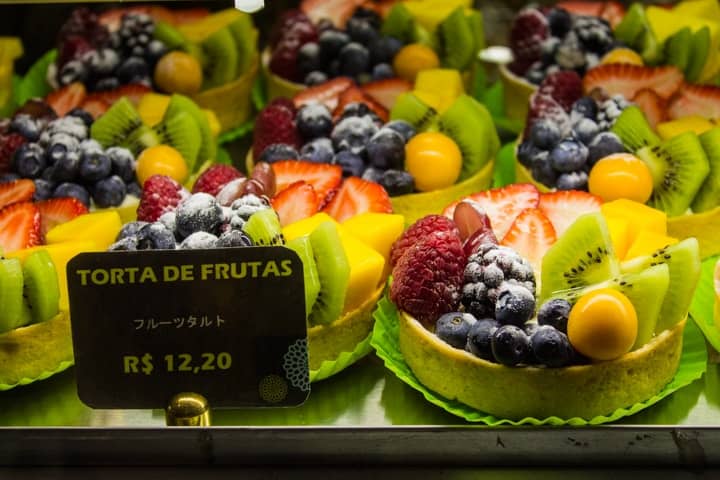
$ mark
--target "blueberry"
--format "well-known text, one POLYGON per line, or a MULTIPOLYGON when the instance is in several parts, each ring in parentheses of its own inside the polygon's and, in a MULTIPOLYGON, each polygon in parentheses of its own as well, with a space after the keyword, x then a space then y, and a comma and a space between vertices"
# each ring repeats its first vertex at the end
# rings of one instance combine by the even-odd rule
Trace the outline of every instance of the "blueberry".
POLYGON ((342 119, 335 127, 332 132, 331 137, 335 151, 349 150, 356 155, 361 156, 365 154, 366 148, 369 140, 378 130, 371 116, 366 115, 362 117, 350 117, 342 119))
POLYGON ((546 73, 541 62, 537 61, 525 72, 525 79, 529 82, 533 84, 538 85, 545 79, 546 73))
POLYGON ((538 323, 534 322, 526 322, 522 327, 524 332, 531 338, 534 333, 539 327, 538 323))
POLYGON ((148 222, 140 221, 133 221, 127 223, 123 225, 118 234, 115 241, 125 238, 130 237, 135 237, 141 228, 148 224, 148 222))
POLYGON ((316 27, 317 31, 321 33, 327 30, 333 29, 334 27, 332 20, 326 18, 322 18, 317 22, 316 27))
POLYGON ((135 56, 130 56, 120 64, 116 71, 116 74, 119 80, 123 83, 130 83, 134 79, 148 76, 149 72, 149 68, 147 63, 143 58, 135 56))
POLYGON ((577 117, 577 116, 595 120, 598 111, 597 104, 593 98, 588 96, 584 96, 577 100, 573 105, 571 111, 571 115, 577 117))
POLYGON ((329 138, 323 138, 317 138, 306 144, 302 147, 299 153, 302 159, 311 161, 317 163, 332 163, 335 154, 333 149, 332 142, 329 138))
POLYGON ((550 120, 544 119, 539 119, 533 123, 530 132, 530 139, 534 144, 537 147, 542 150, 551 150, 561 139, 561 133, 556 123, 550 120))
POLYGON ((312 86, 322 84, 328 80, 328 76, 324 72, 316 70, 311 72, 307 74, 303 82, 306 86, 312 86))
POLYGON ((333 126, 332 114, 324 104, 318 103, 310 103, 303 106, 298 112, 296 118, 296 126, 300 134, 307 140, 319 137, 323 137, 327 136, 331 133, 333 126))
POLYGON ((109 76, 110 77, 105 77, 98 80, 94 85, 94 91, 111 91, 116 89, 120 87, 120 82, 117 77, 109 76))
POLYGON ((381 80, 392 78, 396 75, 391 65, 387 63, 379 63, 374 66, 372 70, 372 80, 376 81, 381 80))
POLYGON ((43 149, 38 144, 32 143, 27 143, 20 146, 14 153, 14 169, 21 177, 28 178, 38 178, 46 166, 46 159, 43 149))
POLYGON ((382 170, 372 167, 367 167, 362 174, 362 179, 377 183, 381 183, 384 172, 382 170))
POLYGON ((84 63, 78 59, 71 60, 64 64, 58 73, 57 79, 61 86, 65 86, 75 82, 81 82, 85 81, 88 75, 88 69, 84 63))
POLYGON ((529 168, 533 165, 533 158, 540 150, 533 142, 530 137, 519 144, 516 153, 517 160, 523 165, 529 168))
POLYGON ((562 38, 569 32, 572 27, 572 18, 569 12, 562 8, 552 8, 546 15, 547 20, 550 28, 551 34, 555 37, 562 38))
POLYGON ((472 325, 476 322, 475 317, 469 313, 455 312, 442 315, 436 322, 435 333, 439 338, 448 344, 456 348, 464 349, 467 342, 468 334, 472 325))
POLYGON ((162 56, 164 56, 168 49, 162 41, 156 40, 155 39, 150 41, 145 49, 145 57, 152 65, 158 62, 162 56))
POLYGON ((521 328, 514 325, 503 325, 492 334, 491 341, 491 347, 494 358, 499 363, 508 366, 514 366, 526 362, 531 356, 531 348, 530 339, 521 328))
POLYGON ((402 135, 393 129, 386 128, 382 128, 374 135, 370 139, 367 145, 367 156, 370 164, 375 167, 382 169, 402 169, 405 161, 405 141, 402 135))
POLYGON ((333 163, 342 166, 343 176, 361 176, 365 169, 365 164, 362 158, 348 150, 344 150, 337 153, 333 159, 333 163))
POLYGON ((138 244, 138 239, 134 236, 123 238, 118 240, 109 246, 107 251, 136 251, 138 244))
POLYGON ((70 182, 65 182, 58 184, 53 192, 53 198, 70 197, 75 198, 89 208, 90 206, 90 194, 86 188, 78 184, 70 182))
POLYGON ((103 208, 119 206, 124 201, 126 194, 126 186, 124 181, 117 175, 113 175, 111 176, 97 181, 92 188, 92 197, 95 203, 98 207, 103 208))
POLYGON ((353 102, 344 106, 342 111, 340 115, 340 120, 350 117, 362 117, 368 115, 372 113, 369 107, 365 103, 361 102, 353 102))
POLYGON ((557 145, 550 153, 550 161, 554 169, 559 172, 572 172, 582 169, 585 165, 587 158, 588 150, 586 146, 578 142, 571 140, 564 140, 557 145))
POLYGON ((306 75, 313 71, 322 70, 322 63, 319 44, 315 42, 307 42, 298 51, 297 61, 298 67, 302 75, 306 75))
POLYGON ((467 336, 466 350, 478 357, 490 361, 494 361, 494 357, 492 351, 492 335, 501 325, 493 319, 480 319, 471 326, 467 336))
MULTIPOLYGON (((91 151, 83 154, 80 161, 79 172, 80 178, 89 183, 94 183, 109 176, 112 170, 112 163, 109 157, 101 151, 91 151)), ((123 191, 124 189, 124 182, 123 184, 123 191)))
POLYGON ((33 196, 33 201, 40 201, 48 199, 52 197, 53 191, 55 186, 54 182, 40 178, 34 179, 35 189, 33 196))
POLYGON ((562 332, 567 333, 567 323, 571 307, 570 303, 564 299, 550 299, 541 305, 537 315, 538 323, 541 325, 549 325, 562 332))
POLYGON ((252 246, 253 244, 252 240, 243 232, 239 230, 232 229, 223 233, 218 239, 216 243, 216 247, 220 248, 229 247, 243 247, 252 246))
POLYGON ((18 114, 10 121, 10 129, 20 134, 29 142, 35 142, 39 140, 41 129, 39 124, 34 118, 27 114, 18 114))
POLYGON ((382 19, 378 13, 374 9, 366 8, 361 6, 356 8, 352 15, 352 18, 360 19, 369 23, 373 29, 378 30, 380 29, 382 23, 382 19))
POLYGON ((621 153, 626 151, 621 141, 617 135, 611 132, 601 132, 592 140, 588 146, 588 162, 591 167, 600 159, 615 153, 621 153))
POLYGON ((385 124, 383 128, 388 128, 394 130, 402 135, 405 141, 406 142, 415 136, 416 132, 415 128, 409 123, 403 120, 394 120, 385 124))
POLYGON ((142 188, 139 184, 138 182, 134 181, 126 184, 127 194, 130 195, 140 198, 142 194, 142 188))
POLYGON ((139 229, 136 236, 137 240, 137 250, 174 250, 176 247, 175 235, 161 223, 155 222, 143 226, 139 229))
POLYGON ((585 145, 589 145, 596 135, 599 133, 600 129, 596 122, 588 118, 583 118, 573 126, 573 133, 576 138, 585 145))
POLYGON ((552 36, 545 39, 541 44, 541 62, 545 65, 549 65, 553 63, 558 48, 562 41, 558 38, 552 36))
MULTIPOLYGON (((157 220, 157 222, 162 223, 166 228, 172 232, 176 232, 176 220, 177 216, 175 211, 169 211, 162 214, 157 220)), ((176 234, 176 241, 178 238, 176 234)))
POLYGON ((382 64, 391 65, 396 54, 402 47, 402 42, 394 37, 386 36, 382 36, 372 40, 369 46, 371 64, 376 65, 382 64))
POLYGON ((532 165, 531 169, 531 173, 534 179, 545 185, 549 187, 554 187, 556 184, 558 174, 552 167, 549 161, 540 162, 536 162, 532 165))
POLYGON ((370 64, 369 57, 369 53, 366 47, 356 42, 351 42, 343 47, 339 53, 340 69, 340 73, 347 76, 354 77, 368 70, 370 64))
POLYGON ((68 112, 67 116, 70 116, 80 118, 87 127, 90 127, 94 121, 94 119, 90 113, 81 108, 75 108, 68 112))
POLYGON ((352 17, 346 22, 346 30, 352 41, 368 47, 371 42, 379 37, 379 33, 370 22, 362 18, 352 17))
POLYGON ((554 368, 567 366, 571 363, 573 356, 573 350, 566 335, 553 327, 548 325, 544 325, 537 328, 531 337, 531 345, 534 357, 538 363, 554 368))
POLYGON ((557 177, 556 188, 559 190, 587 190, 588 174, 583 171, 578 171, 576 172, 564 173, 557 177))
POLYGON ((202 231, 210 233, 215 233, 222 222, 223 216, 222 209, 213 196, 205 193, 196 193, 180 203, 176 211, 176 230, 179 236, 184 238, 195 232, 202 231))
POLYGON ((135 160, 133 154, 128 149, 121 147, 112 147, 107 149, 105 153, 111 161, 113 174, 117 175, 126 182, 132 182, 135 178, 135 160))
POLYGON ((219 238, 210 233, 202 231, 198 231, 191 234, 182 241, 178 247, 179 249, 186 250, 193 249, 191 250, 200 249, 211 249, 215 247, 219 238))
POLYGON ((341 49, 351 41, 349 35, 344 32, 333 29, 328 29, 319 34, 318 43, 320 47, 322 57, 324 61, 328 61, 337 57, 341 49))
POLYGON ((259 161, 263 162, 272 163, 282 160, 294 159, 298 159, 299 155, 297 151, 294 147, 284 144, 271 144, 264 149, 260 156, 259 161))
POLYGON ((87 139, 80 142, 78 147, 81 153, 85 153, 95 151, 102 151, 103 149, 102 145, 94 139, 87 139))
POLYGON ((6 183, 11 182, 17 180, 21 178, 18 174, 12 172, 8 172, 1 175, 0 176, 0 183, 6 183))
POLYGON ((414 190, 414 178, 408 171, 389 169, 384 172, 379 182, 384 188, 390 196, 397 196, 412 193, 414 190))
POLYGON ((501 285, 498 291, 497 301, 495 307, 495 317, 498 322, 504 325, 509 324, 521 326, 534 315, 536 303, 534 296, 528 289, 522 286, 506 282, 501 285))
POLYGON ((41 135, 41 140, 47 132, 47 144, 60 142, 64 143, 69 147, 76 147, 78 141, 88 139, 88 129, 83 120, 75 116, 66 116, 52 121, 48 125, 46 129, 41 135))

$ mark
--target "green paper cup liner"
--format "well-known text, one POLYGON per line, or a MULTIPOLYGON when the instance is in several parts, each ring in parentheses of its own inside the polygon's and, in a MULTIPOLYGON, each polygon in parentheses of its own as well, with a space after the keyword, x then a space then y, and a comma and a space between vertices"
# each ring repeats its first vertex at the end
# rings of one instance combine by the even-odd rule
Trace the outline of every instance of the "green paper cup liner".
POLYGON ((372 332, 350 352, 343 352, 334 360, 327 360, 322 362, 317 370, 310 370, 310 382, 317 382, 328 378, 342 371, 367 355, 373 350, 371 344, 372 332))
POLYGON ((715 303, 714 272, 716 263, 720 257, 714 257, 706 259, 702 264, 700 279, 693 298, 690 309, 690 316, 704 334, 707 341, 716 351, 720 351, 720 329, 715 317, 715 303))
POLYGON ((44 97, 53 90, 47 79, 47 73, 50 66, 54 64, 57 57, 57 50, 54 49, 47 52, 41 57, 30 67, 25 76, 21 78, 13 92, 14 101, 18 106, 22 105, 28 100, 32 98, 44 97))
POLYGON ((422 394, 426 400, 452 414, 462 418, 469 422, 482 423, 490 426, 513 425, 567 425, 578 426, 597 425, 615 421, 634 414, 656 403, 676 391, 690 384, 701 377, 706 370, 707 362, 707 353, 703 337, 693 322, 687 322, 683 335, 683 348, 678 369, 673 379, 657 394, 646 400, 625 408, 620 408, 606 416, 599 416, 589 419, 576 417, 570 418, 563 418, 552 416, 545 418, 528 417, 517 420, 498 417, 472 408, 462 403, 444 398, 426 387, 418 380, 404 359, 399 347, 399 326, 398 309, 385 297, 380 300, 374 314, 375 324, 371 343, 377 354, 384 362, 386 367, 405 383, 422 394))

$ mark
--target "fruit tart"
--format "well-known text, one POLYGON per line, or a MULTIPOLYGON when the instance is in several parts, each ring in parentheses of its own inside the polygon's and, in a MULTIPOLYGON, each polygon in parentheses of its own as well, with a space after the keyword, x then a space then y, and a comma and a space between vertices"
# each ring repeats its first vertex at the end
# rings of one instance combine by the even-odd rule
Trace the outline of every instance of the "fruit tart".
POLYGON ((472 192, 487 188, 491 182, 495 155, 499 147, 499 140, 490 116, 485 107, 464 93, 461 76, 457 71, 448 69, 432 69, 421 72, 411 90, 396 89, 388 83, 387 88, 368 90, 368 86, 358 86, 348 79, 340 78, 309 88, 290 101, 277 98, 259 113, 255 126, 252 151, 248 156, 248 168, 257 160, 272 163, 296 159, 340 167, 343 176, 356 176, 380 184, 390 194, 393 210, 403 215, 410 222, 472 192), (379 99, 392 106, 389 111, 379 99))
POLYGON ((369 337, 372 327, 372 311, 382 293, 387 273, 385 266, 391 243, 402 234, 404 221, 402 216, 389 213, 390 207, 388 196, 379 185, 354 177, 343 180, 340 167, 306 162, 288 161, 270 165, 261 161, 255 165, 249 177, 229 165, 215 165, 202 172, 189 191, 170 177, 155 174, 145 181, 136 221, 125 224, 118 233, 116 240, 108 249, 112 251, 159 249, 191 249, 283 245, 295 251, 303 262, 311 379, 317 381, 338 372, 370 352, 369 337), (320 210, 321 202, 326 203, 331 216, 320 210), (324 198, 331 190, 334 194, 328 204, 324 198))
MULTIPOLYGON (((644 245, 632 259, 618 259, 609 227, 615 213, 587 192, 573 191, 540 194, 532 185, 513 185, 473 196, 447 208, 445 215, 430 215, 413 224, 391 248, 392 278, 389 297, 398 313, 389 321, 384 307, 383 322, 395 322, 399 352, 415 378, 434 395, 512 422, 533 417, 537 423, 551 417, 586 422, 638 404, 662 391, 678 370, 688 309, 700 272, 699 246, 694 237, 655 247, 649 239, 666 225, 654 223, 637 225, 634 234, 644 245)), ((387 364, 395 361, 379 328, 373 343, 387 364)))
POLYGON ((467 73, 465 80, 469 86, 478 51, 485 46, 481 14, 471 9, 472 1, 422 1, 398 2, 341 0, 329 2, 325 1, 304 0, 299 9, 286 11, 274 26, 270 38, 270 46, 263 54, 263 66, 266 75, 268 99, 273 99, 280 96, 291 97, 299 93, 307 86, 313 86, 337 77, 351 78, 359 84, 367 84, 372 88, 377 84, 389 79, 413 82, 420 71, 441 66, 467 73))

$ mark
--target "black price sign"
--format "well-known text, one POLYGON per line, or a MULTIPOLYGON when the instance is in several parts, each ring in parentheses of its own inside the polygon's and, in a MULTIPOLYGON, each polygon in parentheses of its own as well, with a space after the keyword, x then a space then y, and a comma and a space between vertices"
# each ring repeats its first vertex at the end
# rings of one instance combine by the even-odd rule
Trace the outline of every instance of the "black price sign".
POLYGON ((308 362, 302 262, 294 252, 282 247, 251 247, 207 250, 86 253, 76 256, 67 265, 73 338, 79 396, 84 403, 95 408, 164 408, 173 395, 183 392, 194 392, 205 396, 212 407, 290 406, 302 404, 309 393, 308 362))

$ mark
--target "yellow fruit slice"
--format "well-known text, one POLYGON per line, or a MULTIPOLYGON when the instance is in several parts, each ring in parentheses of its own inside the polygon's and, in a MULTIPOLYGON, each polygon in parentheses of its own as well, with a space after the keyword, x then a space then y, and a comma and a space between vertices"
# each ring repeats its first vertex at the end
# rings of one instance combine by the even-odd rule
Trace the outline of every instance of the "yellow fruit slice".
POLYGON ((623 261, 642 256, 647 256, 664 247, 677 243, 678 239, 676 238, 647 231, 641 231, 639 233, 623 258, 623 261))
POLYGON ((715 209, 698 214, 690 214, 669 218, 667 224, 667 233, 671 236, 678 238, 685 238, 694 237, 698 240, 700 247, 700 255, 703 259, 720 254, 720 207, 716 207, 715 209))
POLYGON ((647 231, 662 235, 667 235, 667 215, 661 211, 640 203, 625 199, 619 199, 611 202, 604 203, 601 207, 601 211, 606 218, 619 218, 628 220, 629 230, 629 241, 631 245, 634 242, 640 231, 647 231))
POLYGON ((283 235, 288 242, 296 238, 308 235, 313 231, 322 223, 327 222, 331 222, 339 226, 335 219, 334 219, 325 213, 321 212, 283 227, 282 231, 283 235))
POLYGON ((616 257, 621 260, 625 258, 628 249, 630 245, 629 230, 629 222, 626 218, 606 217, 606 221, 616 257))
POLYGON ((390 251, 393 243, 398 239, 403 232, 405 219, 402 215, 370 212, 368 212, 352 217, 342 223, 343 228, 351 234, 381 254, 385 259, 386 263, 389 262, 390 251))
POLYGON ((622 63, 632 64, 641 66, 644 65, 642 57, 636 52, 628 48, 615 48, 603 56, 600 62, 601 64, 622 63))
POLYGON ((424 94, 437 98, 437 104, 430 104, 441 113, 447 109, 461 95, 465 93, 463 80, 460 74, 457 70, 449 69, 427 69, 418 73, 415 82, 414 89, 414 93, 422 99, 424 94))
POLYGON ((691 17, 702 18, 720 23, 720 5, 717 0, 686 0, 678 3, 672 10, 673 14, 677 15, 677 18, 682 18, 691 17))
POLYGON ((233 8, 229 8, 210 15, 198 21, 180 25, 176 28, 189 40, 198 44, 214 33, 226 27, 245 14, 233 8))
POLYGON ((698 135, 703 133, 708 130, 712 129, 714 126, 707 118, 696 115, 683 117, 675 120, 660 123, 656 126, 656 130, 660 137, 665 140, 689 131, 693 132, 698 135))
POLYGON ((413 0, 407 1, 403 4, 408 10, 418 23, 429 31, 434 31, 438 23, 445 19, 454 10, 458 7, 471 8, 473 2, 470 0, 451 0, 447 1, 439 0, 413 0))
POLYGON ((170 101, 170 96, 156 93, 149 93, 144 95, 140 100, 137 107, 138 113, 144 124, 151 126, 157 125, 162 119, 170 101))
POLYGON ((122 227, 122 221, 118 212, 114 211, 104 211, 91 213, 79 216, 65 223, 58 225, 50 230, 46 234, 46 244, 53 244, 72 241, 91 241, 95 243, 99 249, 105 249, 114 242, 117 235, 122 227))

